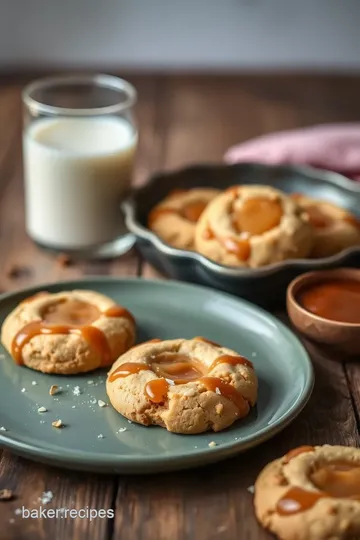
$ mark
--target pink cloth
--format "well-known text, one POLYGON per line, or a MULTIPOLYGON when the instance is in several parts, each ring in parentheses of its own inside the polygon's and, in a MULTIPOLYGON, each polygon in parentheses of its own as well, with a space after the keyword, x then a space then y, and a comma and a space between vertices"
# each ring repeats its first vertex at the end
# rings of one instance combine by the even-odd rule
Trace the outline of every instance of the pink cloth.
POLYGON ((224 158, 227 163, 250 162, 258 162, 266 164, 301 164, 323 169, 331 170, 345 175, 351 178, 360 180, 360 123, 350 123, 348 124, 330 124, 301 129, 270 134, 242 143, 231 148, 225 154, 224 158))

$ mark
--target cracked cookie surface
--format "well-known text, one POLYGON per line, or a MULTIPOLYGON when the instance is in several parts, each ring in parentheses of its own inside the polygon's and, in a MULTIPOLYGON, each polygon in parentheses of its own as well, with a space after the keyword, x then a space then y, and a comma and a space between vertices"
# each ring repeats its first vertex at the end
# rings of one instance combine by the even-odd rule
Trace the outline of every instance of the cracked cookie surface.
POLYGON ((219 431, 226 428, 237 420, 246 416, 257 400, 257 378, 251 362, 241 356, 236 352, 199 338, 189 340, 181 339, 148 342, 137 346, 120 357, 111 368, 106 383, 107 394, 113 407, 121 414, 130 420, 145 425, 159 425, 174 433, 195 434, 210 430, 219 431))
POLYGON ((135 322, 131 314, 124 308, 115 304, 111 298, 93 291, 83 290, 75 290, 52 294, 45 291, 21 302, 6 318, 1 329, 1 341, 17 363, 45 373, 72 374, 89 371, 111 365, 117 357, 131 347, 135 340, 135 322))
POLYGON ((220 191, 212 188, 194 188, 187 190, 174 190, 150 212, 148 222, 149 228, 153 231, 168 244, 179 249, 187 249, 192 250, 194 246, 194 237, 196 224, 202 213, 208 204, 220 191))
POLYGON ((305 446, 290 451, 287 455, 268 464, 260 474, 255 484, 254 504, 256 515, 261 524, 275 534, 282 540, 347 540, 360 538, 360 449, 349 447, 326 445, 322 446, 305 446))

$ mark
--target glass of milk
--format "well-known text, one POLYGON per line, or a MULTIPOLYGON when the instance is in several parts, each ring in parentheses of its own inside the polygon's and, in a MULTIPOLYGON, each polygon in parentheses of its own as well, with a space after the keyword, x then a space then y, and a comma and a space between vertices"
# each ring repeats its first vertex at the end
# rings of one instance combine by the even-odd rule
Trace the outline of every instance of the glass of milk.
POLYGON ((24 120, 23 142, 26 224, 27 232, 36 243, 45 248, 92 257, 112 256, 125 252, 133 245, 134 239, 125 229, 119 204, 130 189, 137 138, 137 132, 133 117, 133 110, 136 100, 136 92, 133 86, 125 80, 109 75, 92 75, 88 76, 66 76, 46 78, 31 83, 23 90, 24 120))

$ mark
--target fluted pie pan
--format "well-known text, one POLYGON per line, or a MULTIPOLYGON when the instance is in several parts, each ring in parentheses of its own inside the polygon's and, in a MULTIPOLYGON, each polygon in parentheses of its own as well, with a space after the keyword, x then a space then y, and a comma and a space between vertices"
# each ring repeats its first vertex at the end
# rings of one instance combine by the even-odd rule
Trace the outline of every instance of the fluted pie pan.
POLYGON ((284 166, 271 166, 247 163, 232 165, 198 165, 171 172, 154 175, 146 185, 132 192, 131 196, 122 204, 128 229, 136 236, 138 247, 143 257, 160 271, 174 278, 206 285, 232 293, 263 305, 285 300, 286 286, 298 275, 307 271, 339 267, 344 265, 356 267, 360 265, 360 247, 349 248, 333 256, 320 259, 294 259, 254 269, 248 269, 224 266, 215 262, 196 252, 174 248, 167 244, 147 227, 147 220, 150 210, 174 188, 187 189, 197 187, 215 187, 221 189, 237 184, 259 184, 270 185, 288 193, 301 192, 315 198, 324 199, 359 215, 360 211, 360 185, 338 174, 304 167, 284 166))

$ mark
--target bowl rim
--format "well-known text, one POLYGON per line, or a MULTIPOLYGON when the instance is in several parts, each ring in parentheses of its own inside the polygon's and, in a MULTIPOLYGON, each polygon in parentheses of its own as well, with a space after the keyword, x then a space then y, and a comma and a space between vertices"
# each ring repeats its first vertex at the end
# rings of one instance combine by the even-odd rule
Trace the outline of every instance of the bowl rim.
POLYGON ((305 166, 283 165, 270 165, 252 162, 244 162, 235 164, 213 163, 196 164, 154 174, 147 183, 133 190, 128 197, 122 202, 121 207, 124 213, 126 227, 135 235, 150 242, 159 252, 177 259, 187 259, 198 263, 215 273, 224 276, 249 279, 260 278, 274 274, 280 270, 287 269, 303 268, 304 270, 317 269, 320 265, 324 268, 340 263, 349 256, 356 253, 360 253, 360 246, 349 247, 336 254, 328 257, 313 259, 290 259, 257 268, 243 268, 222 265, 197 252, 176 248, 169 245, 153 232, 146 227, 140 224, 136 217, 136 196, 143 191, 149 189, 164 176, 172 177, 181 174, 190 174, 202 170, 218 168, 242 168, 252 167, 296 173, 300 175, 317 179, 321 182, 333 184, 360 197, 360 184, 336 172, 305 166))
POLYGON ((308 285, 326 281, 330 278, 343 277, 348 277, 353 280, 360 281, 360 269, 347 267, 342 267, 333 269, 321 270, 307 272, 298 276, 290 282, 287 288, 286 298, 287 302, 287 310, 289 317, 289 309, 294 308, 305 317, 310 320, 316 321, 338 329, 343 328, 360 329, 360 323, 354 323, 334 320, 325 318, 317 315, 305 309, 299 302, 296 297, 297 293, 304 287, 308 285))

